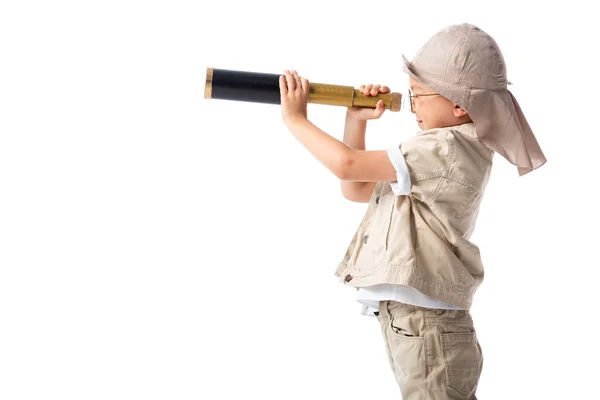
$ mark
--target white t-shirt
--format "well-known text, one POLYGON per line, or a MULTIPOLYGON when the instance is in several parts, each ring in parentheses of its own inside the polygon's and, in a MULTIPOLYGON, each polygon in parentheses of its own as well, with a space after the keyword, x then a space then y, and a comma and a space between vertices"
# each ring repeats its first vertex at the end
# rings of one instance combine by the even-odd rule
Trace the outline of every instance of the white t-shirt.
MULTIPOLYGON (((358 292, 357 301, 364 306, 360 314, 368 316, 376 316, 375 312, 379 312, 379 301, 390 300, 428 308, 453 309, 461 309, 453 305, 430 297, 411 287, 404 285, 381 284, 372 286, 359 288, 358 292)), ((407 166, 403 155, 398 145, 387 149, 388 155, 396 170, 397 182, 389 182, 393 191, 396 196, 410 194, 411 185, 407 166)))

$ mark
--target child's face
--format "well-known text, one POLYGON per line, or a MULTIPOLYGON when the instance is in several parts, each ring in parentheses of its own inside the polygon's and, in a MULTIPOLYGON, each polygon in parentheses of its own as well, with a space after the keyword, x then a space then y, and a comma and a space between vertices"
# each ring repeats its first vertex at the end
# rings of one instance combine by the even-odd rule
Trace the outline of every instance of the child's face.
MULTIPOLYGON (((459 125, 467 122, 471 122, 471 119, 466 111, 456 104, 441 95, 433 96, 421 96, 413 99, 414 103, 412 112, 416 115, 418 125, 421 130, 446 127, 459 125)), ((409 84, 413 96, 424 94, 436 94, 435 91, 423 85, 412 77, 409 77, 409 84)))

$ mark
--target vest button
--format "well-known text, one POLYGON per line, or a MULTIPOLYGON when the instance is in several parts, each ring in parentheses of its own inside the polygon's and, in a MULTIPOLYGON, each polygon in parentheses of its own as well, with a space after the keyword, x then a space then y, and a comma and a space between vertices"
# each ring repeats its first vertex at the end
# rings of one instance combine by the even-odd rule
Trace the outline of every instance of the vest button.
POLYGON ((366 234, 363 238, 363 242, 366 244, 368 240, 368 238, 370 236, 367 235, 366 234))
POLYGON ((345 281, 346 282, 348 282, 354 278, 349 274, 347 276, 346 274, 345 281))
POLYGON ((380 196, 378 196, 375 201, 376 201, 376 204, 380 203, 379 202, 380 196))

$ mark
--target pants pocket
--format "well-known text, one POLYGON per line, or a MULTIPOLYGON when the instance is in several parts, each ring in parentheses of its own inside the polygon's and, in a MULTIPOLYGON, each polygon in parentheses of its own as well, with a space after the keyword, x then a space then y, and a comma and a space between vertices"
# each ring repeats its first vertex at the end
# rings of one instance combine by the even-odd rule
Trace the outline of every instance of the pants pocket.
POLYGON ((480 376, 482 366, 483 358, 476 334, 475 332, 466 332, 462 333, 442 333, 441 338, 442 352, 445 363, 447 385, 462 395, 468 396, 475 392, 480 376))
POLYGON ((426 368, 425 345, 425 340, 419 328, 420 324, 418 316, 413 313, 407 314, 395 308, 390 308, 390 318, 387 322, 388 326, 388 341, 391 353, 395 366, 396 377, 402 389, 405 393, 413 386, 421 384, 425 382, 426 368))

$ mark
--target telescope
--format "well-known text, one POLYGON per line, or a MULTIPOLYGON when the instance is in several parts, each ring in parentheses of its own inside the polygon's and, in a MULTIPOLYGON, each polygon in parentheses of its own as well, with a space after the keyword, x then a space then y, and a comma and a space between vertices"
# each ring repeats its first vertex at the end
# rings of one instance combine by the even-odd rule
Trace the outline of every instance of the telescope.
MULTIPOLYGON (((206 73, 205 91, 204 95, 205 99, 217 99, 272 104, 281 104, 279 78, 282 74, 263 73, 222 69, 208 67, 206 73)), ((350 86, 337 85, 309 82, 309 103, 338 106, 375 108, 378 101, 383 100, 386 109, 395 112, 401 110, 402 94, 397 92, 385 93, 379 93, 374 96, 364 95, 360 90, 350 86)))

